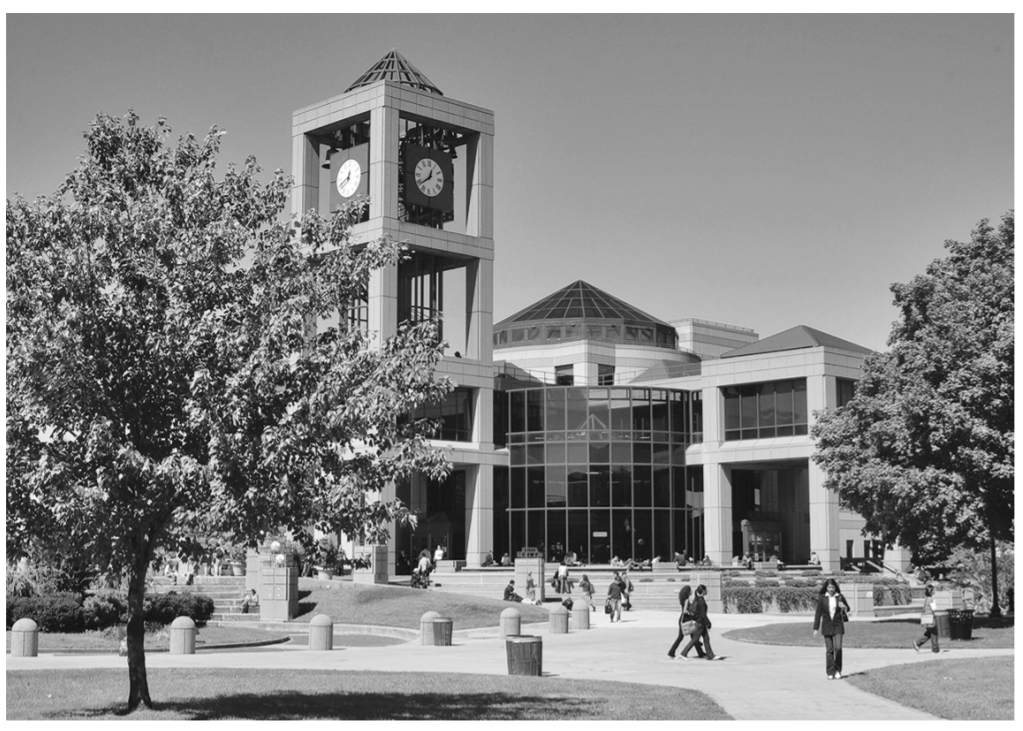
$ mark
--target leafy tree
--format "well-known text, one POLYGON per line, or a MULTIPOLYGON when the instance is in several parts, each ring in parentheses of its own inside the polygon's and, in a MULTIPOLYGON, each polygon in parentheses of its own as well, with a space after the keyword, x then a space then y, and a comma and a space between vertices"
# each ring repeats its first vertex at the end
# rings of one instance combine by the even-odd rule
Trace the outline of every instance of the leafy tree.
POLYGON ((826 487, 838 491, 842 502, 866 519, 865 531, 912 549, 916 563, 940 562, 958 547, 994 549, 994 540, 1013 540, 1014 377, 1014 215, 1010 210, 996 231, 983 219, 968 242, 946 241, 948 256, 930 263, 926 272, 908 283, 891 286, 900 315, 888 339, 889 351, 868 356, 854 398, 842 408, 819 415, 813 434, 818 446, 813 459, 827 471, 826 487))
POLYGON ((8 556, 23 554, 35 539, 87 556, 101 570, 126 577, 128 586, 129 709, 151 704, 145 667, 143 605, 147 569, 158 547, 174 546, 201 531, 228 530, 253 545, 269 531, 315 528, 382 538, 386 522, 410 518, 404 504, 376 500, 373 492, 418 472, 441 478, 449 466, 427 443, 434 423, 401 418, 415 407, 443 396, 452 386, 432 376, 442 350, 433 323, 402 326, 394 336, 371 348, 366 334, 346 326, 349 307, 364 295, 372 270, 396 263, 404 248, 386 239, 356 247, 348 236, 356 208, 336 213, 328 220, 309 212, 298 224, 281 217, 292 183, 279 171, 264 185, 254 158, 215 177, 221 131, 215 128, 201 141, 188 134, 171 145, 165 120, 145 128, 131 111, 123 120, 100 114, 85 135, 87 151, 53 196, 29 203, 18 196, 7 204, 7 404, 8 556))

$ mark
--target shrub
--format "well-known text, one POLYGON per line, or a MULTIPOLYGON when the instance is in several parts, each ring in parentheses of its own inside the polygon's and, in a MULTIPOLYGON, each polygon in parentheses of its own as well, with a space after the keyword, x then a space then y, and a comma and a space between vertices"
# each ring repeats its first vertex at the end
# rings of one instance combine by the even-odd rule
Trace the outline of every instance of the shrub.
POLYGON ((169 592, 165 594, 157 594, 147 597, 144 607, 144 617, 146 622, 166 625, 172 623, 175 618, 182 616, 187 616, 191 618, 198 624, 203 624, 210 619, 214 610, 214 601, 209 597, 201 594, 169 592))
POLYGON ((35 621, 41 632, 81 632, 84 628, 84 619, 80 595, 70 593, 60 593, 34 597, 25 597, 7 596, 7 630, 11 628, 16 621, 22 618, 29 618, 35 621))
POLYGON ((102 629, 118 624, 127 623, 127 601, 125 595, 120 592, 106 590, 97 592, 93 596, 87 597, 83 605, 84 623, 86 629, 102 629))
POLYGON ((809 611, 814 607, 817 596, 817 587, 757 586, 746 586, 737 585, 722 588, 722 597, 726 613, 762 613, 774 603, 781 612, 809 611))

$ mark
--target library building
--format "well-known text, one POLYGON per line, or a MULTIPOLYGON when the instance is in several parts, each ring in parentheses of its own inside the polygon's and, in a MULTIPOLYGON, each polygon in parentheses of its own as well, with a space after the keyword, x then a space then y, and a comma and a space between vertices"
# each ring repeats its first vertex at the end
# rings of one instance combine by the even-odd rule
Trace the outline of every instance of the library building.
POLYGON ((613 282, 599 287, 566 274, 565 286, 495 323, 493 309, 494 258, 493 211, 494 113, 450 98, 394 49, 338 95, 293 113, 293 213, 315 208, 325 214, 361 195, 370 203, 353 234, 362 242, 385 236, 409 243, 412 257, 374 273, 364 301, 349 315, 376 338, 388 338, 404 320, 437 319, 448 348, 437 372, 457 385, 444 401, 419 411, 442 422, 434 443, 448 455, 454 469, 443 483, 422 478, 394 486, 382 498, 400 498, 417 516, 416 527, 393 525, 387 552, 391 575, 399 558, 444 546, 446 558, 470 569, 526 551, 552 561, 567 556, 582 564, 673 562, 680 554, 726 567, 743 556, 801 566, 815 553, 826 572, 855 561, 874 560, 905 570, 909 552, 884 547, 862 534, 863 519, 841 508, 836 494, 823 487, 827 475, 812 461, 814 412, 839 407, 852 397, 868 349, 801 323, 765 337, 744 326, 687 318, 684 312, 654 316, 615 296, 613 282))

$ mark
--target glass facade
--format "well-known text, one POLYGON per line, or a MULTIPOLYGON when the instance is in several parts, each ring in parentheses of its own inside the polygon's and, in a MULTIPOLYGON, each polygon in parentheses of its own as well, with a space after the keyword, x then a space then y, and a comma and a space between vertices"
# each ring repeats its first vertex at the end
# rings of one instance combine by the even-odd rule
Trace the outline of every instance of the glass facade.
POLYGON ((800 435, 806 435, 808 431, 808 420, 806 378, 781 381, 749 384, 723 388, 725 421, 725 441, 800 435))
POLYGON ((702 427, 700 394, 687 391, 628 387, 553 387, 521 389, 504 393, 508 407, 501 414, 507 423, 495 425, 495 433, 507 432, 509 467, 495 467, 495 554, 507 551, 512 555, 525 546, 536 547, 550 557, 548 547, 560 543, 587 563, 608 563, 614 555, 622 558, 670 560, 676 551, 703 554, 703 494, 702 467, 685 467, 685 447, 698 440, 702 427))
POLYGON ((442 402, 422 406, 414 410, 412 414, 413 419, 430 419, 439 421, 439 429, 432 437, 436 439, 463 442, 468 442, 472 440, 473 428, 473 407, 474 389, 459 387, 445 395, 442 402))

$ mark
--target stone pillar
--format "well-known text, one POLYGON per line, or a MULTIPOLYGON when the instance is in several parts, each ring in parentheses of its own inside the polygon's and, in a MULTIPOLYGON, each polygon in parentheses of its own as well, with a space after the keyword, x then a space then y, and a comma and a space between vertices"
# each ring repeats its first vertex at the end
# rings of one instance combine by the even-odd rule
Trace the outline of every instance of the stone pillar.
POLYGON ((183 616, 175 619, 172 623, 170 629, 170 654, 194 654, 195 650, 195 641, 197 632, 195 622, 189 617, 183 616))
POLYGON ((543 556, 531 549, 517 552, 514 562, 514 574, 516 589, 520 596, 525 596, 528 575, 531 574, 536 586, 536 599, 542 603, 545 599, 545 589, 546 585, 544 572, 545 566, 543 556))
POLYGON ((724 606, 722 594, 722 573, 719 571, 699 571, 692 574, 690 582, 695 593, 695 588, 701 584, 706 586, 707 592, 705 596, 709 614, 724 614, 724 606))
POLYGON ((363 546, 358 549, 359 558, 369 559, 370 564, 368 568, 353 569, 352 575, 354 584, 387 584, 389 579, 388 566, 387 546, 382 544, 363 546))
MULTIPOLYGON (((730 566, 732 555, 732 501, 730 475, 728 468, 720 464, 712 463, 703 466, 704 484, 705 552, 716 566, 730 566)), ((698 561, 704 557, 694 556, 698 561)))
POLYGON ((827 574, 839 571, 841 546, 839 526, 839 501, 836 493, 823 487, 826 474, 812 459, 808 461, 810 529, 810 550, 816 552, 821 562, 822 572, 827 574))
POLYGON ((28 618, 21 618, 14 623, 11 632, 11 655, 17 657, 36 657, 38 653, 38 627, 35 621, 28 618))
POLYGON ((571 613, 571 623, 575 630, 586 630, 590 629, 590 608, 588 604, 582 601, 574 603, 571 613))
POLYGON ((549 616, 549 628, 551 634, 567 634, 569 631, 569 611, 565 606, 559 604, 550 611, 549 616))
POLYGON ((270 546, 262 546, 260 553, 259 587, 257 591, 259 596, 260 618, 264 620, 289 620, 296 616, 298 608, 298 569, 294 554, 289 552, 273 553, 270 546))
MULTIPOLYGON (((483 464, 467 466, 466 471, 465 517, 466 533, 466 565, 471 568, 480 568, 488 552, 493 550, 493 466, 483 464)), ((476 398, 476 402, 491 401, 491 398, 476 398)), ((492 392, 481 390, 480 394, 492 394, 492 392)), ((477 402, 477 419, 481 410, 477 402)))
POLYGON ((322 651, 330 651, 333 647, 333 620, 328 615, 322 614, 318 614, 310 620, 309 639, 308 645, 309 650, 322 651))
POLYGON ((510 607, 503 610, 500 616, 501 637, 516 636, 521 634, 521 614, 517 608, 510 607))
POLYGON ((847 588, 843 593, 850 603, 850 615, 860 617, 874 617, 874 607, 873 584, 853 583, 846 586, 847 588))

